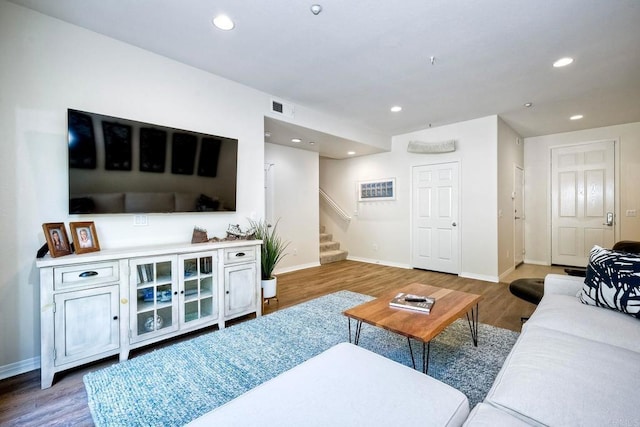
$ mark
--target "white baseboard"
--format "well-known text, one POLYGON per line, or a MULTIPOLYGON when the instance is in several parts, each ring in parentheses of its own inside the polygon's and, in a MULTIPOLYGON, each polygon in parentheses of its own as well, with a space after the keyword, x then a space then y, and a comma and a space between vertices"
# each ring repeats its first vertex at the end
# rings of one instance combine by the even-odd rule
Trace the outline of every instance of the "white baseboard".
POLYGON ((462 272, 459 275, 460 277, 467 278, 484 281, 496 283, 499 283, 499 277, 495 276, 481 275, 472 273, 462 272))
POLYGON ((499 280, 502 281, 503 281, 505 277, 506 277, 510 274, 515 271, 516 267, 515 266, 508 269, 508 270, 499 275, 499 280))
POLYGON ((537 265, 550 266, 550 263, 546 261, 535 260, 527 259, 525 257, 524 263, 527 264, 537 265))
POLYGON ((406 264, 396 263, 387 261, 365 258, 348 256, 348 260, 368 263, 381 265, 400 268, 408 269, 412 269, 411 265, 406 264))
POLYGON ((40 368, 40 357, 35 357, 33 358, 24 360, 6 365, 0 367, 0 380, 21 374, 35 370, 40 368))
POLYGON ((309 268, 316 267, 320 266, 319 260, 318 262, 303 264, 298 265, 275 270, 274 273, 275 275, 301 270, 309 268))

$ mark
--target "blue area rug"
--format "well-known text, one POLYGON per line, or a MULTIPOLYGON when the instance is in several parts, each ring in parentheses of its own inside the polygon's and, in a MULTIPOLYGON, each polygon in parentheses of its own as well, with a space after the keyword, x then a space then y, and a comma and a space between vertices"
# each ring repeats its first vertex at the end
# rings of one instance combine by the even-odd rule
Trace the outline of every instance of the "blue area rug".
MULTIPOLYGON (((341 291, 264 316, 163 348, 88 374, 84 378, 90 410, 97 426, 180 426, 333 346, 340 342, 348 341, 348 320, 341 314, 346 309, 372 299, 368 296, 347 291, 341 291)), ((467 395, 472 407, 483 399, 519 334, 511 331, 486 325, 479 324, 479 347, 473 347, 467 320, 458 320, 431 342, 429 375, 455 387, 467 395)), ((406 338, 369 325, 364 325, 360 339, 361 346, 406 365, 412 366, 406 338)), ((414 345, 414 352, 419 352, 422 346, 414 345)))

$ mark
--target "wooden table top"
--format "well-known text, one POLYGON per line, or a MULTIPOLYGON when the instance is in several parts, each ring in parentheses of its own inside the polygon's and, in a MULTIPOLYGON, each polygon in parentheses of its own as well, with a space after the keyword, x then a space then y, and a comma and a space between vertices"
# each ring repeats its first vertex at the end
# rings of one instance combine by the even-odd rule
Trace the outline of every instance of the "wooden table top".
POLYGON ((349 309, 343 312, 347 317, 389 330, 395 333, 425 342, 429 342, 443 330, 457 319, 465 314, 482 299, 482 296, 418 283, 413 283, 402 288, 387 292, 378 298, 349 309), (429 314, 412 310, 389 307, 389 301, 401 292, 434 297, 436 300, 429 314))

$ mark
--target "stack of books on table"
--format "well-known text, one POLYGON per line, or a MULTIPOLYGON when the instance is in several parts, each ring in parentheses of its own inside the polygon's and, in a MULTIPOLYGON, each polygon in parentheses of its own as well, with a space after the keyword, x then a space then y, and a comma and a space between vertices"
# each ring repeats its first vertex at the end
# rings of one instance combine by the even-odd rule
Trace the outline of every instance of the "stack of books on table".
POLYGON ((396 295, 388 304, 392 307, 406 309, 422 312, 428 314, 430 313, 432 307, 435 302, 435 298, 426 296, 403 293, 401 292, 396 295))

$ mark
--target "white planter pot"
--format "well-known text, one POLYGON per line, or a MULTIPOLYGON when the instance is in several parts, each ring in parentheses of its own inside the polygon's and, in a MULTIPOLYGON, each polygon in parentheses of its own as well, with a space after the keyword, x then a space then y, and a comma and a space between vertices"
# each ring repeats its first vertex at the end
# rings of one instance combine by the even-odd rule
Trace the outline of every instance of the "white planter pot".
POLYGON ((276 296, 277 292, 277 278, 274 277, 274 278, 266 280, 262 280, 261 283, 263 291, 263 298, 272 298, 276 296))

